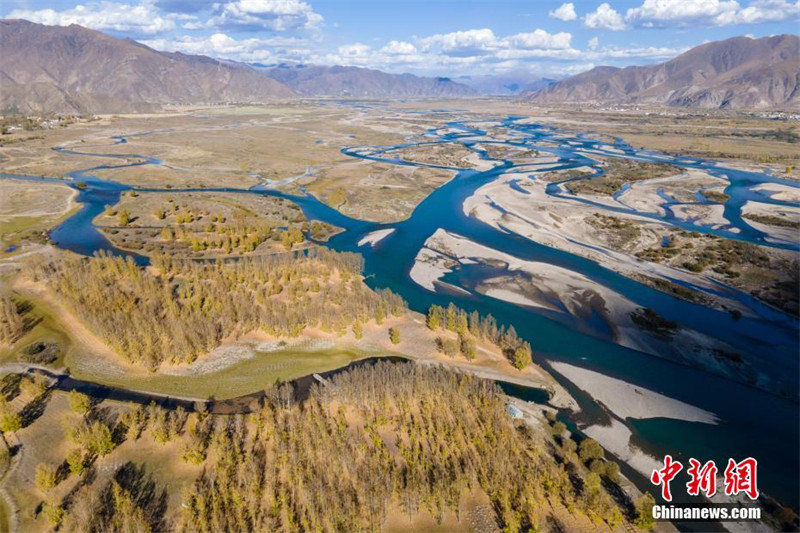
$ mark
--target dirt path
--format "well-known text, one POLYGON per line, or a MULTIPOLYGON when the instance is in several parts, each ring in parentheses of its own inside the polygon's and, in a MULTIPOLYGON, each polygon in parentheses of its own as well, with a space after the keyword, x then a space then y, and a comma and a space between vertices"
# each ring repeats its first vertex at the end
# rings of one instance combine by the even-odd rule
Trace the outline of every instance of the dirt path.
POLYGON ((98 336, 91 332, 66 304, 62 303, 43 286, 34 282, 19 280, 12 287, 23 294, 42 302, 53 311, 53 318, 61 325, 64 332, 68 334, 73 341, 94 353, 108 358, 115 363, 124 366, 129 365, 104 342, 98 336))

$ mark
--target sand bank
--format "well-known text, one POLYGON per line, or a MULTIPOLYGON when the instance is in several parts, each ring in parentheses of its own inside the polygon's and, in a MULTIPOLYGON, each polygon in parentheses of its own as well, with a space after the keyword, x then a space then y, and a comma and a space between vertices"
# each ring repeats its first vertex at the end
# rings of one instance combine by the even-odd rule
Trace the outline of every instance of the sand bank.
POLYGON ((666 418, 711 424, 719 423, 718 416, 710 412, 639 386, 586 369, 562 362, 550 361, 552 368, 565 377, 605 406, 608 410, 621 419, 630 418, 642 419, 653 418, 666 418))
POLYGON ((358 246, 360 247, 368 244, 373 247, 379 242, 386 237, 394 232, 396 228, 385 228, 387 229, 377 230, 367 234, 358 242, 358 246))

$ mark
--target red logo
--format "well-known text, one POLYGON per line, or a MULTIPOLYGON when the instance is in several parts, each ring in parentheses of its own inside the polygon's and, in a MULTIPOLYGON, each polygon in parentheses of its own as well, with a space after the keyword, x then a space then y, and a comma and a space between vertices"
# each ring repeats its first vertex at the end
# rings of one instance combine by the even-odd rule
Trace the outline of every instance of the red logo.
POLYGON ((677 461, 673 461, 671 455, 666 455, 664 459, 664 468, 658 470, 654 470, 651 475, 651 481, 655 486, 662 485, 662 498, 666 501, 672 501, 672 497, 670 487, 670 483, 672 480, 683 468, 682 464, 677 461))
MULTIPOLYGON (((757 485, 757 460, 749 457, 737 463, 734 459, 730 458, 724 472, 724 493, 729 496, 734 496, 743 493, 755 501, 759 496, 757 485)), ((696 496, 703 493, 708 497, 714 496, 717 491, 717 475, 719 471, 713 460, 702 463, 694 458, 689 458, 689 467, 686 471, 690 479, 686 484, 687 494, 696 496)), ((680 461, 674 461, 671 455, 665 455, 664 460, 664 468, 653 470, 650 479, 655 486, 661 486, 663 499, 668 502, 672 501, 670 483, 684 467, 680 461)))
POLYGON ((749 457, 737 463, 733 459, 729 459, 724 473, 725 491, 725 495, 737 495, 743 491, 751 500, 755 500, 759 497, 759 492, 757 488, 757 463, 756 459, 749 457))
POLYGON ((688 495, 697 495, 702 491, 709 497, 713 496, 716 492, 716 477, 718 470, 714 461, 709 461, 702 465, 697 459, 691 458, 689 459, 690 466, 687 470, 687 474, 691 477, 690 481, 686 484, 688 495))

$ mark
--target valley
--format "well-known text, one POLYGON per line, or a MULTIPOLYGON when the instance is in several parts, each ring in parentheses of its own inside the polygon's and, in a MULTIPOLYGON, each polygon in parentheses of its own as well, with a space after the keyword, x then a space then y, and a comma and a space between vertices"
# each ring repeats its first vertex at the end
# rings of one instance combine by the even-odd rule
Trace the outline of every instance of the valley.
MULTIPOLYGON (((22 397, 9 394, 8 412, 19 412, 40 401, 46 419, 64 417, 67 393, 54 389, 41 399, 31 387, 50 388, 32 365, 67 371, 76 381, 193 402, 231 400, 255 394, 263 416, 294 417, 301 406, 276 384, 324 373, 364 360, 397 355, 415 362, 423 381, 495 379, 513 397, 549 458, 586 476, 590 461, 576 463, 569 450, 584 432, 628 467, 620 484, 629 495, 617 512, 602 490, 590 498, 605 511, 567 518, 560 506, 570 501, 569 489, 545 516, 522 520, 576 520, 611 529, 636 520, 635 504, 659 450, 693 454, 698 442, 723 457, 784 446, 760 459, 763 491, 789 503, 795 482, 780 465, 792 461, 797 407, 797 311, 795 301, 799 242, 785 229, 796 223, 798 182, 778 172, 641 148, 584 122, 576 135, 564 116, 545 122, 518 102, 439 101, 407 103, 310 100, 284 105, 176 108, 163 115, 106 116, 56 129, 14 133, 0 150, 0 186, 64 197, 41 212, 48 239, 21 234, 0 255, 3 287, 21 315, 1 354, 0 366, 29 368, 22 397), (608 400, 629 390, 647 390, 648 408, 629 412, 608 400), (549 417, 557 410, 576 439, 571 442, 549 417), (754 220, 756 202, 781 208, 754 220), (440 366, 463 377, 440 377, 440 366)), ((181 521, 179 507, 196 505, 215 481, 198 477, 193 461, 222 461, 225 448, 208 447, 223 419, 148 411, 141 433, 131 433, 138 408, 106 399, 100 404, 129 429, 118 450, 96 455, 96 466, 133 459, 140 439, 175 467, 174 476, 197 481, 188 500, 167 493, 167 517, 181 521)), ((350 433, 363 431, 352 421, 377 416, 363 435, 393 456, 397 438, 378 412, 346 404, 360 374, 405 372, 367 365, 323 380, 310 394, 321 416, 344 416, 350 433), (330 397, 325 381, 341 382, 339 397, 330 397)), ((488 486, 437 506, 401 512, 381 507, 365 524, 421 524, 438 518, 456 528, 455 512, 486 514, 488 486)), ((57 491, 24 487, 12 497, 27 509, 68 489, 59 482, 57 491)), ((37 422, 19 431, 26 447, 35 449, 37 422)), ((27 216, 31 201, 8 203, 7 216, 27 216)), ((21 513, 25 526, 42 528, 48 517, 21 513)), ((96 490, 109 478, 103 475, 84 490, 96 490)), ((233 520, 223 506, 213 520, 233 520)), ((63 520, 76 520, 81 508, 71 508, 63 520)), ((256 431, 242 418, 236 431, 256 431)), ((725 120, 751 123, 742 114, 725 120)), ((66 447, 41 460, 51 463, 66 447)))

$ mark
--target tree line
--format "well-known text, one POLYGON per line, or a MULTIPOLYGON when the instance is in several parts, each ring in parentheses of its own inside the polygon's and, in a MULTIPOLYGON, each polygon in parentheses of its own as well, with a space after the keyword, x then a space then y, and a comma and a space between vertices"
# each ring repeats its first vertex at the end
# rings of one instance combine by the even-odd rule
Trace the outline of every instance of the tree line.
POLYGON ((498 326, 496 319, 491 315, 482 316, 476 311, 469 313, 451 303, 446 307, 433 305, 429 308, 426 319, 426 326, 433 331, 442 330, 454 332, 458 335, 457 343, 449 339, 440 338, 438 344, 441 351, 448 355, 454 355, 458 350, 469 359, 474 359, 476 350, 474 338, 478 338, 498 346, 509 360, 516 368, 521 369, 532 363, 531 347, 529 343, 518 336, 513 325, 506 328, 502 325, 498 326))
POLYGON ((297 336, 307 327, 317 327, 329 332, 344 332, 354 324, 374 320, 380 323, 390 315, 402 315, 406 309, 404 300, 389 290, 370 290, 359 276, 363 260, 356 254, 340 253, 316 247, 306 252, 260 257, 242 258, 236 261, 195 261, 164 255, 154 256, 151 269, 138 267, 131 259, 112 256, 102 252, 91 258, 68 257, 41 263, 34 269, 33 279, 42 280, 70 305, 110 347, 130 361, 156 369, 162 363, 186 363, 220 345, 223 339, 236 337, 256 330, 279 336, 297 336))

